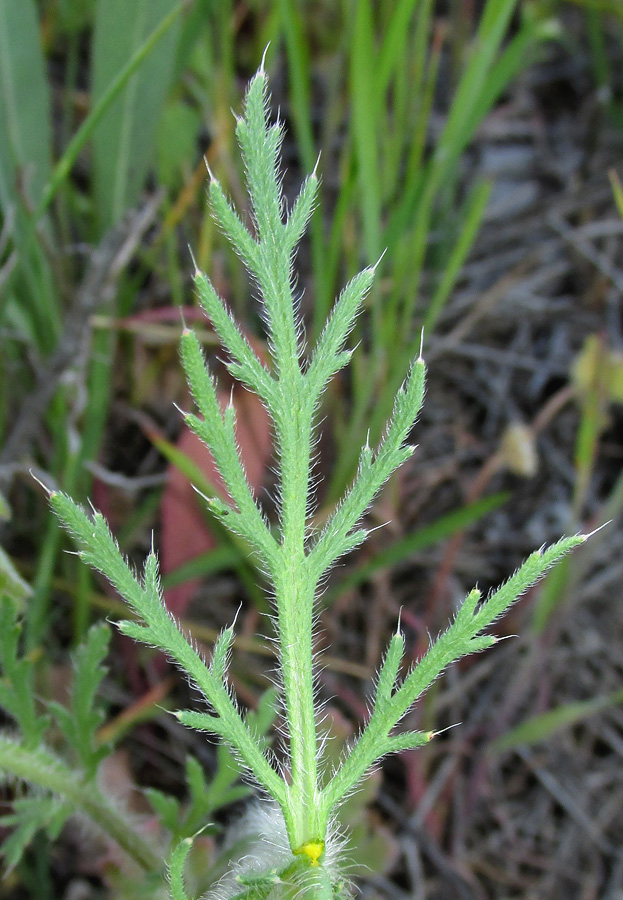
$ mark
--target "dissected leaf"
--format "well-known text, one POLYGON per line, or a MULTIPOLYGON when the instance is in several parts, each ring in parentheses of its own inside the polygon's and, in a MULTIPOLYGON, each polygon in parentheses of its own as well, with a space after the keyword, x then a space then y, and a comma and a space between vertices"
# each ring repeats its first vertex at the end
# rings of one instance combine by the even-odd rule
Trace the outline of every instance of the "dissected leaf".
POLYGON ((46 831, 51 841, 56 839, 71 812, 71 807, 54 795, 34 796, 17 798, 13 803, 13 811, 0 818, 0 825, 11 828, 11 834, 4 839, 0 848, 0 852, 4 858, 9 871, 18 864, 35 834, 42 829, 46 831))
POLYGON ((144 791, 157 815, 161 824, 174 834, 178 833, 180 801, 175 797, 167 794, 158 789, 152 788, 148 788, 144 791))
POLYGON ((75 669, 71 693, 70 704, 68 708, 57 703, 49 704, 68 741, 76 751, 85 770, 89 774, 94 772, 99 762, 108 752, 107 748, 99 745, 96 734, 103 720, 103 711, 96 703, 96 697, 100 684, 106 673, 102 663, 107 653, 110 640, 110 630, 106 624, 96 624, 90 629, 84 642, 77 650, 74 657, 75 669))

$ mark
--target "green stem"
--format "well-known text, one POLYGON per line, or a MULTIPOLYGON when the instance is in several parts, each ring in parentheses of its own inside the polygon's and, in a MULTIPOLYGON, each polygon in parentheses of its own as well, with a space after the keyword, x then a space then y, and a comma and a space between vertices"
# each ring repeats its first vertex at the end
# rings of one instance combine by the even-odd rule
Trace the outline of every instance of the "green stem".
POLYGON ((158 871, 162 866, 162 859, 116 810, 107 804, 92 781, 84 782, 77 774, 47 752, 39 750, 29 751, 19 744, 0 735, 0 769, 54 793, 69 801, 85 814, 104 832, 111 838, 145 871, 158 871))
POLYGON ((314 705, 312 658, 312 615, 313 587, 305 583, 305 562, 298 557, 276 582, 276 594, 279 607, 279 628, 281 651, 281 665, 290 745, 291 783, 288 789, 286 805, 283 810, 292 851, 296 850, 308 841, 325 837, 318 824, 317 799, 317 742, 314 705))
POLYGON ((283 377, 284 407, 290 415, 290 426, 281 430, 282 498, 282 542, 279 565, 275 574, 275 589, 283 683, 286 700, 292 782, 288 791, 287 808, 283 809, 291 845, 294 851, 308 841, 325 837, 318 832, 317 801, 317 742, 314 700, 312 654, 313 608, 316 580, 310 576, 305 550, 307 507, 310 471, 311 424, 312 417, 298 363, 294 363, 283 377))

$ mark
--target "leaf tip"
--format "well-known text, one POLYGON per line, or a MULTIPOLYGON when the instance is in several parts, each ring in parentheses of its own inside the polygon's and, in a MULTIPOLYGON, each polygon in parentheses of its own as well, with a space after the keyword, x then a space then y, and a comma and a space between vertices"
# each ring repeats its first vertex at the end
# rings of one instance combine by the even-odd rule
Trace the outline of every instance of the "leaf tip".
MULTIPOLYGON (((192 414, 184 410, 174 401, 173 404, 174 407, 181 416, 185 424, 189 425, 192 418, 192 414)), ((182 337, 191 336, 189 335, 193 333, 189 329, 185 329, 182 333, 182 337)))
POLYGON ((50 500, 57 494, 60 493, 56 489, 48 487, 34 472, 32 468, 30 468, 29 471, 30 476, 36 481, 45 492, 50 500))
POLYGON ((577 536, 582 543, 586 542, 589 539, 612 523, 613 519, 610 519, 600 525, 591 531, 585 534, 580 534, 577 536))
POLYGON ((210 167, 207 156, 208 155, 204 155, 203 160, 204 158, 204 163, 206 167, 210 181, 210 184, 213 184, 217 182, 216 178, 210 167))
POLYGON ((387 252, 388 247, 386 247, 381 254, 375 264, 370 267, 371 272, 374 274, 382 261, 387 252))
POLYGON ((453 729, 462 725, 462 722, 455 722, 455 723, 437 731, 430 731, 425 733, 428 742, 437 737, 453 729))
MULTIPOLYGON (((189 243, 188 250, 190 255, 194 270, 194 276, 195 280, 201 273, 199 269, 191 247, 189 243)), ((206 164, 207 166, 207 159, 206 164)))
POLYGON ((265 64, 267 53, 270 46, 270 40, 266 45, 264 49, 260 65, 257 74, 264 78, 266 74, 265 64))

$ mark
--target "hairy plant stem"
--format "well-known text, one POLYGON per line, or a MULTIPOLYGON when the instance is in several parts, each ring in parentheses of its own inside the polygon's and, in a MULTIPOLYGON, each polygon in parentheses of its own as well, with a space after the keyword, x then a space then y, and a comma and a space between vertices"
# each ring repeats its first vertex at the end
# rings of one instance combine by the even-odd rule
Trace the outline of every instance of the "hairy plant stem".
POLYGON ((135 829, 135 823, 128 821, 104 799, 93 781, 86 782, 76 773, 46 751, 38 750, 28 750, 7 738, 0 736, 0 769, 49 791, 68 801, 80 811, 87 815, 95 825, 111 838, 146 872, 159 871, 162 867, 162 859, 141 836, 135 829))
POLYGON ((317 819, 317 769, 316 748, 317 742, 313 698, 311 611, 313 592, 307 584, 302 583, 306 567, 304 559, 294 557, 290 571, 286 572, 275 588, 286 599, 279 613, 279 629, 282 652, 282 675, 285 693, 288 698, 287 718, 290 746, 291 783, 288 788, 287 803, 284 813, 291 847, 294 851, 307 841, 325 837, 319 831, 317 819))
POLYGON ((282 471, 282 526, 281 563, 275 575, 275 591, 283 684, 288 703, 286 712, 290 745, 291 782, 284 811, 289 840, 293 851, 312 839, 324 839, 324 833, 319 833, 317 794, 317 747, 312 660, 313 654, 312 635, 313 607, 316 583, 310 576, 305 548, 308 493, 309 488, 312 412, 309 408, 305 381, 295 354, 288 371, 282 374, 283 409, 290 418, 290 427, 282 432, 280 451, 282 471))

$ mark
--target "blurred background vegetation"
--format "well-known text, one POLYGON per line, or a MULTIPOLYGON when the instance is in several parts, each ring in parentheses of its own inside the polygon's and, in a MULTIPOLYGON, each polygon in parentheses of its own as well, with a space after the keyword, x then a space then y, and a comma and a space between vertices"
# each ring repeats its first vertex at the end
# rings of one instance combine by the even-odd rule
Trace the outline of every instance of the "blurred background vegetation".
MULTIPOLYGON (((34 662, 38 697, 63 696, 68 680, 67 652, 83 640, 92 621, 115 617, 118 601, 72 554, 31 473, 104 511, 125 552, 139 562, 154 538, 166 572, 167 604, 207 644, 243 603, 235 671, 239 695, 256 707, 271 655, 253 634, 268 629, 260 578, 243 547, 206 521, 188 481, 208 493, 219 489, 209 457, 183 429, 174 405, 189 403, 176 358, 182 318, 198 329, 216 364, 220 348, 192 293, 190 247, 262 353, 266 352, 252 288, 210 219, 205 196, 206 160, 244 212, 246 202, 232 118, 266 45, 274 104, 286 125, 284 187, 289 196, 320 158, 321 199, 296 266, 308 335, 316 336, 341 285, 360 268, 382 257, 377 284, 358 329, 353 370, 330 388, 319 449, 319 521, 350 479, 368 432, 376 440, 422 332, 432 377, 413 466, 390 484, 370 516, 372 525, 391 523, 330 582, 322 602, 322 643, 329 647, 320 689, 331 697, 335 732, 345 739, 365 713, 365 692, 401 606, 415 658, 474 581, 485 587, 507 575, 534 546, 569 532, 612 523, 523 603, 507 629, 525 635, 486 657, 453 674, 420 706, 420 725, 465 723, 429 749, 388 764, 352 813, 360 855, 375 871, 363 889, 371 896, 448 897, 622 897, 623 798, 612 777, 622 747, 620 578, 623 367, 622 341, 623 7, 619 0, 341 0, 187 0, 0 0, 0 485, 3 522, 0 573, 4 591, 23 603, 23 647, 34 662)), ((157 658, 115 639, 105 692, 108 730, 121 743, 115 763, 129 782, 184 795, 183 760, 190 749, 212 774, 225 760, 164 724, 158 708, 185 690, 157 658)), ((71 834, 54 845, 42 834, 0 888, 0 897, 110 897, 105 863, 90 866, 71 834)), ((241 449, 251 480, 271 513, 270 433, 261 408, 237 389, 241 449)))

